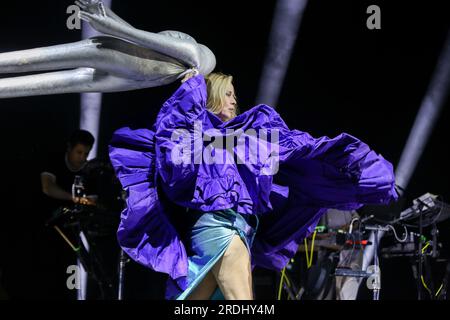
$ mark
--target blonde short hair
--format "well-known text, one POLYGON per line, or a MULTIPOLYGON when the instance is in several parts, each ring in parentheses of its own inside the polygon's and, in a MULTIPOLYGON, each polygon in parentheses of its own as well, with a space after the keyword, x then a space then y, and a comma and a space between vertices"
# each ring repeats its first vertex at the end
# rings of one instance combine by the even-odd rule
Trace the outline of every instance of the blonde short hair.
MULTIPOLYGON (((218 72, 216 73, 211 73, 205 77, 207 88, 207 109, 215 114, 219 114, 225 104, 225 99, 227 87, 232 84, 233 78, 232 76, 218 72)), ((234 118, 237 114, 237 104, 234 116, 234 118)))

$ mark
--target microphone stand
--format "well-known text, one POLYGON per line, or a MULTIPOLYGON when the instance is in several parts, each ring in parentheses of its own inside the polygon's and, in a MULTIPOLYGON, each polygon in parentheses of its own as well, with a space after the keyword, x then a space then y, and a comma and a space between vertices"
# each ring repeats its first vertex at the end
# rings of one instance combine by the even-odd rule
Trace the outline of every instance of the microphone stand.
MULTIPOLYGON (((124 284, 124 278, 126 266, 126 264, 130 262, 130 260, 128 256, 124 251, 121 247, 119 260, 118 281, 118 289, 117 296, 118 300, 123 300, 124 284)), ((125 191, 123 189, 120 198, 122 200, 123 206, 124 208, 126 205, 126 199, 127 195, 125 191)))
POLYGON ((119 265, 118 280, 118 300, 123 300, 124 284, 124 276, 126 264, 130 261, 128 257, 122 248, 120 251, 119 265))

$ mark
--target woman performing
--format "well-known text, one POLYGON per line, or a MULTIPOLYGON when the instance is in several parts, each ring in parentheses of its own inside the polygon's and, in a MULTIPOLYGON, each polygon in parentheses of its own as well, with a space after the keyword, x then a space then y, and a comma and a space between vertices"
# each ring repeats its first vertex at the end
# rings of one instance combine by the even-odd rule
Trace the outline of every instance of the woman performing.
POLYGON ((84 10, 80 12, 80 18, 90 23, 93 28, 106 35, 77 42, 41 48, 4 53, 0 53, 0 74, 9 74, 52 70, 52 72, 0 79, 0 98, 68 93, 124 91, 158 86, 170 83, 182 77, 193 68, 205 76, 214 69, 216 61, 213 53, 205 46, 196 42, 193 38, 184 33, 176 31, 164 31, 157 34, 136 29, 117 16, 100 1, 90 0, 80 0, 75 3, 84 10))
POLYGON ((258 266, 280 271, 296 252, 299 244, 314 228, 322 214, 329 208, 352 210, 366 204, 386 204, 397 198, 392 165, 358 139, 345 133, 333 138, 325 137, 315 138, 305 132, 289 129, 277 112, 267 105, 258 105, 239 115, 231 76, 214 73, 215 59, 211 51, 184 33, 171 31, 155 34, 133 28, 97 1, 81 0, 76 3, 83 9, 79 15, 97 30, 107 35, 69 44, 0 54, 0 72, 9 74, 50 70, 54 72, 0 79, 0 98, 75 92, 105 92, 130 90, 163 85, 183 78, 181 86, 163 105, 152 128, 133 130, 124 127, 114 133, 110 147, 110 157, 118 177, 127 193, 127 205, 121 216, 117 239, 125 252, 136 261, 154 270, 168 274, 166 297, 170 299, 253 299, 252 268, 258 266))
POLYGON ((367 204, 385 204, 397 199, 392 165, 358 139, 345 133, 333 138, 313 138, 309 133, 289 129, 279 115, 268 105, 258 105, 236 117, 236 102, 231 76, 212 72, 209 76, 187 74, 181 86, 163 105, 152 128, 133 130, 124 127, 114 133, 110 147, 110 157, 120 180, 128 195, 127 208, 123 211, 118 233, 119 244, 135 260, 152 269, 169 275, 166 293, 167 299, 253 299, 252 280, 252 267, 257 266, 280 271, 295 254, 301 241, 313 231, 320 217, 329 208, 352 210, 367 204))

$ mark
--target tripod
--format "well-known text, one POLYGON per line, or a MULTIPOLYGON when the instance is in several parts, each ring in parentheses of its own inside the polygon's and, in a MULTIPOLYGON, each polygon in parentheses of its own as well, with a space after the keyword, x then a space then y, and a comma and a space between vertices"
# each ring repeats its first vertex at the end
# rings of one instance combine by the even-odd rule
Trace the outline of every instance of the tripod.
POLYGON ((91 278, 95 281, 98 286, 101 299, 105 299, 112 296, 112 290, 113 286, 111 281, 105 271, 102 263, 99 257, 95 239, 89 235, 89 219, 93 209, 83 206, 77 205, 72 208, 63 207, 58 210, 59 214, 47 221, 46 226, 52 226, 72 249, 75 253, 78 260, 91 278), (63 226, 70 228, 76 237, 75 241, 71 241, 68 236, 64 233, 58 225, 58 223, 64 221, 63 226))

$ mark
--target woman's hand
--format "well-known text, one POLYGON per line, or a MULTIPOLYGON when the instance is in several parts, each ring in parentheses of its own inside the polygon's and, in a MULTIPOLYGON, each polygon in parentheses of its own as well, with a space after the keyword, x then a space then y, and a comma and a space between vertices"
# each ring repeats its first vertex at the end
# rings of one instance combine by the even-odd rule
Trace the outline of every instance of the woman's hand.
POLYGON ((194 69, 191 70, 193 71, 188 72, 183 78, 181 81, 181 83, 183 83, 189 79, 199 74, 198 70, 194 69))
POLYGON ((96 200, 95 198, 87 197, 73 197, 72 200, 74 203, 79 204, 93 206, 97 205, 96 204, 96 200))

